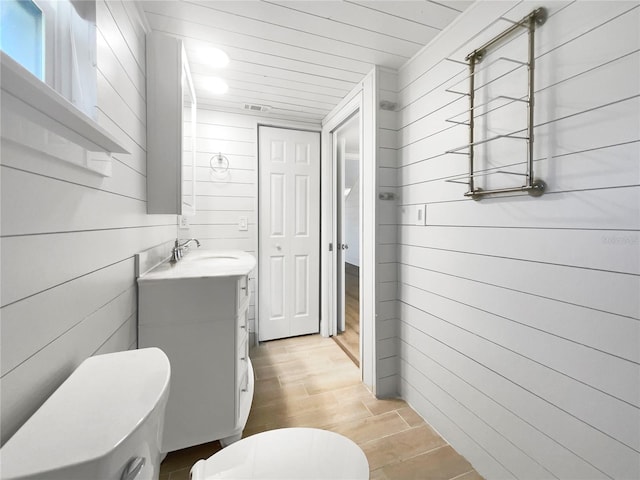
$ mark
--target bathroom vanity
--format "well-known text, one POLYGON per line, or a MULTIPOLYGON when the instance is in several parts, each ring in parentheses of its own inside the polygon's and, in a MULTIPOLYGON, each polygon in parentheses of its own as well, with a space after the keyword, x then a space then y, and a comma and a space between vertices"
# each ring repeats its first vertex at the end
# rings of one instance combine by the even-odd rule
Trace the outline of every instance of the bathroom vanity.
POLYGON ((227 444, 239 439, 248 417, 253 395, 253 371, 248 352, 247 314, 249 303, 249 274, 255 267, 255 257, 240 251, 217 251, 195 250, 176 263, 165 262, 138 277, 139 331, 139 348, 155 346, 161 348, 169 358, 171 365, 171 381, 161 451, 167 452, 216 440, 227 444))

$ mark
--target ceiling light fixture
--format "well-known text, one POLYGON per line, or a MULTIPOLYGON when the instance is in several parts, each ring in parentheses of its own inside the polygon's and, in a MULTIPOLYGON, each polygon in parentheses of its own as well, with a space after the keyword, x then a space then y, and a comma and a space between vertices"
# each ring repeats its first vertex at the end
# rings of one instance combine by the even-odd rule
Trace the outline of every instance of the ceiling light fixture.
POLYGON ((228 65, 230 60, 227 54, 221 49, 214 47, 210 47, 195 47, 189 51, 189 58, 190 62, 212 68, 219 69, 224 68, 228 65))
POLYGON ((222 79, 218 77, 209 77, 206 81, 207 90, 212 93, 218 95, 225 94, 228 90, 228 84, 222 79))
POLYGON ((229 58, 227 54, 223 51, 217 48, 211 48, 207 53, 208 59, 208 63, 211 67, 216 68, 223 68, 227 66, 229 62, 229 58))

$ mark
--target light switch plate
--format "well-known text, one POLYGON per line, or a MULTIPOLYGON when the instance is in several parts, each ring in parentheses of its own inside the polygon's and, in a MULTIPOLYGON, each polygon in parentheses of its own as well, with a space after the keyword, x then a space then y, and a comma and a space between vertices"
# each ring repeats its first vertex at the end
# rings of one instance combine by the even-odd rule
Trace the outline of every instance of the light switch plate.
POLYGON ((245 216, 241 216, 240 218, 239 216, 238 226, 238 230, 241 231, 247 231, 248 229, 248 218, 245 216))
POLYGON ((400 207, 399 211, 400 221, 401 225, 417 225, 422 226, 426 225, 426 204, 420 205, 407 205, 400 207))

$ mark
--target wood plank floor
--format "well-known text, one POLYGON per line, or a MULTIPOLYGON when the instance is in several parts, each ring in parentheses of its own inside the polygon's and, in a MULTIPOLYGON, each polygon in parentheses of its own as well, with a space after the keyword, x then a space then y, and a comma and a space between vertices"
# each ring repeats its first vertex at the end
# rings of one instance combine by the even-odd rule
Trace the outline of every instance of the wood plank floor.
POLYGON ((334 341, 338 344, 353 361, 359 367, 359 353, 360 330, 359 305, 359 267, 346 263, 345 266, 345 331, 333 337, 334 341))
MULTIPOLYGON (((372 480, 438 479, 473 480, 482 479, 470 464, 449 445, 402 400, 378 400, 361 384, 359 370, 332 339, 314 335, 267 342, 252 349, 251 356, 256 376, 254 400, 244 436, 276 428, 300 426, 322 428, 343 434, 361 446, 369 461, 372 480)), ((198 459, 208 457, 220 449, 219 441, 170 453, 161 464, 160 480, 187 480, 190 468, 198 459)))

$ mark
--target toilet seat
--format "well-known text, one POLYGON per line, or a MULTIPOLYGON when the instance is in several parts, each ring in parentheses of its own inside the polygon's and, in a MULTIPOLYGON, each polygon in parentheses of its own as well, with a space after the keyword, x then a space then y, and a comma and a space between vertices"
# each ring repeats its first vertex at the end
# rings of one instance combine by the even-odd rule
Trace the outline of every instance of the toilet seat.
POLYGON ((200 460, 191 468, 191 480, 231 479, 326 480, 367 480, 369 476, 369 466, 364 452, 351 440, 334 432, 311 428, 284 428, 260 433, 246 438, 232 444, 205 460, 200 460))

